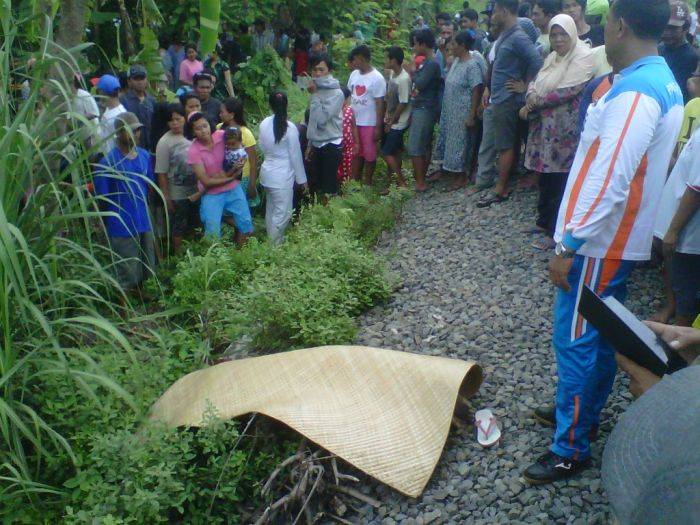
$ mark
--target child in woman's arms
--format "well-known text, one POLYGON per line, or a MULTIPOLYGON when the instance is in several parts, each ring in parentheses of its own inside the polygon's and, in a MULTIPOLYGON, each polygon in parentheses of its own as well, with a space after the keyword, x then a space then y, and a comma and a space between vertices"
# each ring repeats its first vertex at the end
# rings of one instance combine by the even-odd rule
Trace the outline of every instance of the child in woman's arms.
POLYGON ((225 129, 224 135, 225 141, 225 155, 223 164, 223 168, 227 175, 232 175, 236 172, 236 178, 242 179, 242 169, 248 157, 248 155, 243 145, 242 130, 238 127, 232 126, 225 129))

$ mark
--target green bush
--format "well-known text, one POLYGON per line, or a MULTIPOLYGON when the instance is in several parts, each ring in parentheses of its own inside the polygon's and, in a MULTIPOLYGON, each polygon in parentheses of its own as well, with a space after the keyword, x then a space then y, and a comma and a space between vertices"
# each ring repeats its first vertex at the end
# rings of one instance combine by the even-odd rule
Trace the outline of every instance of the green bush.
MULTIPOLYGON (((32 523, 46 519, 54 523, 65 513, 68 523, 153 523, 175 521, 194 523, 221 523, 236 521, 236 512, 243 504, 255 506, 261 502, 259 488, 289 447, 284 440, 269 441, 261 450, 256 447, 256 440, 244 439, 234 448, 239 438, 239 423, 235 421, 220 422, 213 414, 205 415, 209 426, 196 430, 170 429, 158 424, 146 423, 145 418, 154 401, 177 379, 204 366, 210 357, 209 348, 195 335, 183 329, 169 330, 140 330, 132 335, 138 343, 132 358, 103 345, 84 350, 96 368, 124 389, 123 397, 98 385, 90 389, 76 388, 76 384, 54 375, 39 376, 32 391, 31 405, 40 407, 40 416, 53 422, 56 430, 70 442, 75 458, 74 465, 59 449, 47 459, 41 477, 55 484, 63 484, 67 492, 45 500, 41 508, 32 508, 20 500, 9 501, 3 510, 4 518, 14 522, 32 523), (125 397, 135 400, 132 406, 124 402, 125 397)), ((76 355, 65 365, 76 368, 81 357, 76 355)))
POLYGON ((120 431, 97 437, 89 456, 91 467, 82 471, 65 485, 71 490, 73 504, 67 507, 65 520, 69 523, 162 523, 181 522, 199 524, 234 523, 241 521, 239 512, 243 504, 254 505, 260 501, 260 487, 286 450, 280 443, 266 442, 264 450, 254 450, 254 440, 240 440, 239 423, 232 421, 226 422, 210 417, 205 427, 189 430, 172 429, 156 424, 144 427, 140 432, 120 431))
POLYGON ((302 211, 298 224, 288 232, 287 241, 279 248, 253 240, 241 249, 225 244, 218 244, 197 255, 190 253, 179 263, 170 299, 206 321, 207 333, 214 346, 248 336, 256 348, 275 351, 328 344, 346 344, 352 342, 357 331, 353 317, 388 297, 391 290, 391 279, 382 261, 369 249, 377 240, 381 232, 393 226, 410 191, 392 188, 388 196, 380 196, 370 188, 352 182, 344 185, 344 194, 329 201, 327 205, 311 205, 302 211))
POLYGON ((289 102, 288 112, 290 120, 297 122, 302 119, 308 102, 308 96, 291 80, 291 71, 286 68, 284 62, 272 48, 268 47, 250 58, 248 62, 241 64, 238 72, 234 75, 233 82, 236 92, 242 95, 246 105, 247 115, 254 121, 259 121, 271 113, 268 102, 269 94, 275 90, 282 90, 287 94, 289 102))
POLYGON ((331 344, 345 344, 353 342, 356 332, 353 316, 390 296, 390 281, 383 263, 370 251, 362 247, 358 241, 346 236, 320 231, 297 232, 281 249, 278 260, 272 265, 262 267, 256 271, 250 284, 239 294, 221 293, 219 303, 232 306, 218 309, 211 315, 233 338, 245 334, 252 336, 254 344, 259 348, 277 351, 286 349, 331 344))
POLYGON ((184 257, 177 265, 177 270, 172 280, 173 292, 171 299, 179 306, 187 306, 195 310, 199 310, 208 303, 211 298, 211 292, 221 290, 238 290, 244 282, 248 280, 257 267, 268 262, 274 255, 268 244, 252 238, 242 250, 229 243, 223 242, 211 244, 205 239, 191 246, 187 251, 184 257), (197 255, 203 248, 207 248, 205 252, 197 255))
POLYGON ((300 230, 319 227, 326 231, 335 231, 341 234, 347 232, 367 246, 374 245, 383 231, 391 229, 400 215, 403 205, 412 193, 404 188, 391 187, 387 196, 380 196, 373 188, 352 181, 344 184, 343 195, 330 201, 327 206, 312 206, 303 210, 299 226, 300 230))

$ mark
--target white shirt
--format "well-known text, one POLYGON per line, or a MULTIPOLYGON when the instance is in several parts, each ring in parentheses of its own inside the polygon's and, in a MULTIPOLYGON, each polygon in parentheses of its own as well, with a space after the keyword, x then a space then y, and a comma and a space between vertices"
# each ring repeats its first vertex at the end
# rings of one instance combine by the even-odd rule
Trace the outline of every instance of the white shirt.
POLYGON ((127 111, 121 103, 116 106, 117 107, 107 109, 106 108, 100 120, 100 134, 103 140, 101 148, 103 154, 107 154, 116 147, 114 122, 117 116, 127 111))
POLYGON ((76 113, 83 116, 88 119, 93 118, 99 118, 100 112, 97 104, 93 96, 87 91, 82 89, 78 89, 72 101, 71 110, 76 113))
POLYGON ((692 11, 690 15, 690 21, 689 34, 694 37, 697 29, 698 21, 698 16, 697 11, 692 11))
MULTIPOLYGON (((689 189, 700 192, 700 133, 695 131, 682 151, 675 166, 664 187, 654 228, 654 234, 658 239, 663 239, 678 209, 682 198, 686 190, 689 189)), ((696 212, 681 232, 676 248, 678 253, 700 255, 700 212, 696 212)))
POLYGON ((408 127, 411 113, 410 100, 412 86, 412 82, 410 77, 406 71, 402 69, 398 75, 394 76, 393 70, 391 73, 387 90, 387 109, 390 109, 393 103, 406 105, 397 122, 393 125, 391 129, 398 130, 404 130, 408 127), (393 97, 395 100, 389 100, 393 97))
POLYGON ((264 156, 264 160, 261 167, 261 175, 260 180, 262 185, 267 188, 288 189, 293 187, 294 183, 303 184, 307 182, 303 161, 298 130, 292 122, 288 121, 287 131, 279 143, 275 143, 273 128, 273 116, 269 116, 260 123, 259 130, 259 137, 258 144, 264 156))
POLYGON ((596 103, 589 106, 580 140, 559 212, 555 240, 585 256, 617 260, 649 260, 653 235, 653 227, 670 160, 680 129, 683 116, 683 98, 674 77, 663 58, 658 56, 647 56, 634 63, 617 75, 609 92, 596 103))
POLYGON ((85 117, 89 122, 83 134, 86 144, 93 146, 98 143, 101 139, 100 123, 99 118, 100 112, 97 104, 94 98, 88 91, 81 89, 77 89, 76 93, 73 98, 70 105, 70 109, 72 113, 85 117))
POLYGON ((363 74, 358 70, 354 70, 349 78, 347 86, 352 94, 352 107, 355 114, 356 122, 357 126, 377 126, 376 99, 382 99, 386 93, 386 81, 380 72, 373 68, 368 73, 363 74))

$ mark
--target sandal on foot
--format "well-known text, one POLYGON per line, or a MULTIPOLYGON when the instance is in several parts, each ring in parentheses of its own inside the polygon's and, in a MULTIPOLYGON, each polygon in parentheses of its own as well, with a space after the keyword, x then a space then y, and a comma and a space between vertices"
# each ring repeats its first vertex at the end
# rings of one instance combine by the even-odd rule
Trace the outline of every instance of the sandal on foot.
POLYGON ((496 193, 490 193, 485 195, 477 202, 476 207, 481 208, 490 207, 492 204, 501 203, 509 199, 509 195, 503 196, 496 193))
POLYGON ((498 425, 495 417, 490 409, 483 409, 475 412, 475 424, 477 431, 477 440, 479 444, 486 448, 496 445, 501 440, 501 431, 498 425))
POLYGON ((552 238, 548 237, 544 237, 533 242, 531 246, 537 250, 544 251, 549 251, 555 249, 556 243, 552 238))

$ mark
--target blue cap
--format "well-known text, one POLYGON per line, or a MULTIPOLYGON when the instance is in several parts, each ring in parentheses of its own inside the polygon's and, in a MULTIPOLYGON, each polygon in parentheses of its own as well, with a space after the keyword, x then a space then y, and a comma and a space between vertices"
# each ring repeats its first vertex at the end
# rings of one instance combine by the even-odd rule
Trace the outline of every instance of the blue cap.
POLYGON ((119 90, 121 86, 119 80, 114 75, 104 74, 98 81, 96 87, 99 90, 108 95, 112 95, 116 94, 119 90))

